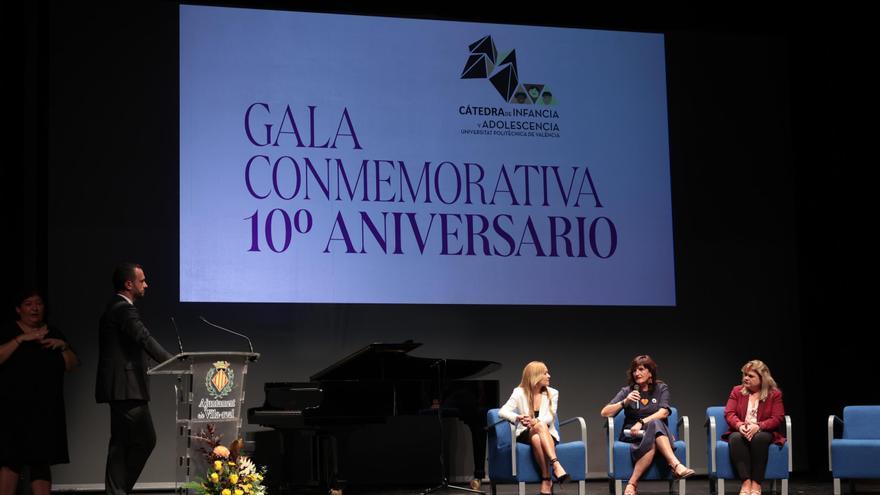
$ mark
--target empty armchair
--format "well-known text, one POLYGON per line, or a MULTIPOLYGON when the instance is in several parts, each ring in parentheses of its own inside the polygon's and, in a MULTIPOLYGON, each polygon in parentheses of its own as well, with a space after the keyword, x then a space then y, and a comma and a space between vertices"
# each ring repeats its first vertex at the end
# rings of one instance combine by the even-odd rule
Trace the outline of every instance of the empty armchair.
POLYGON ((828 438, 829 468, 834 479, 834 495, 841 494, 840 479, 851 479, 880 478, 880 425, 880 406, 849 406, 844 408, 843 419, 833 415, 828 417, 828 438), (842 426, 842 434, 841 438, 836 438, 835 430, 842 426))
MULTIPOLYGON (((515 426, 499 416, 498 409, 492 409, 487 414, 488 448, 488 473, 492 494, 496 494, 496 484, 501 483, 519 483, 519 495, 525 495, 525 483, 537 483, 541 481, 541 475, 537 470, 533 459, 530 445, 515 442, 515 426)), ((557 457, 573 481, 578 481, 580 495, 585 495, 585 482, 587 471, 586 424, 582 416, 556 422, 556 428, 575 423, 580 426, 580 436, 577 441, 561 442, 556 446, 557 457)))
MULTIPOLYGON (((718 495, 724 495, 724 480, 737 480, 738 478, 731 462, 729 445, 727 441, 723 440, 722 436, 728 429, 728 424, 725 418, 725 406, 708 407, 706 411, 708 476, 710 483, 710 489, 715 483, 718 495)), ((765 475, 765 480, 773 480, 775 489, 775 480, 781 480, 781 490, 783 494, 788 494, 788 479, 792 469, 791 444, 791 416, 785 416, 786 442, 781 446, 774 444, 769 445, 768 457, 765 475)))

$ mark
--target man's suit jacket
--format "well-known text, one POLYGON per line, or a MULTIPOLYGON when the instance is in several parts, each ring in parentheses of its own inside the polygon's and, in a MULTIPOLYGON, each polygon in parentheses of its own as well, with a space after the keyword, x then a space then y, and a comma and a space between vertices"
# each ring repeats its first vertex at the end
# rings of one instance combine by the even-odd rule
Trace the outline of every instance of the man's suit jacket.
MULTIPOLYGON (((773 389, 768 394, 765 400, 759 402, 757 413, 758 426, 763 431, 771 432, 773 436, 773 444, 783 445, 786 440, 781 428, 785 414, 781 390, 773 389)), ((726 440, 730 434, 737 432, 740 425, 745 422, 747 415, 749 395, 742 395, 742 385, 738 385, 731 390, 725 410, 725 415, 729 428, 722 438, 726 440)))
MULTIPOLYGON (((515 436, 519 436, 527 428, 516 420, 518 415, 534 416, 534 412, 531 408, 525 393, 518 385, 513 391, 509 399, 499 410, 499 416, 511 422, 516 424, 515 436)), ((542 394, 538 420, 546 424, 552 437, 558 441, 561 439, 555 425, 555 411, 557 411, 558 399, 559 394, 558 390, 551 387, 547 387, 547 394, 542 394)))
POLYGON ((107 305, 100 321, 99 330, 99 356, 95 394, 96 402, 101 403, 119 400, 149 400, 149 383, 147 375, 147 356, 158 362, 162 362, 173 357, 152 336, 141 320, 137 309, 118 293, 107 305))

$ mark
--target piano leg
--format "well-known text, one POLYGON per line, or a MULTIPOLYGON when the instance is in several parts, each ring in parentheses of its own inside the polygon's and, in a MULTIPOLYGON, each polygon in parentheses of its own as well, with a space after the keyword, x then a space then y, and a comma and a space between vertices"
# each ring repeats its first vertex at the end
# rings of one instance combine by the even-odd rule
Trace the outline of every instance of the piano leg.
POLYGON ((331 495, 342 495, 342 488, 338 482, 338 448, 337 439, 335 435, 323 431, 318 440, 318 450, 317 454, 319 470, 319 484, 327 488, 331 495))
MULTIPOLYGON (((484 429, 485 421, 485 411, 481 411, 482 414, 468 415, 460 418, 467 425, 471 432, 474 471, 473 475, 475 480, 481 481, 485 476, 486 442, 486 437, 484 429)), ((472 483, 472 488, 477 490, 479 489, 479 485, 475 489, 472 483)))

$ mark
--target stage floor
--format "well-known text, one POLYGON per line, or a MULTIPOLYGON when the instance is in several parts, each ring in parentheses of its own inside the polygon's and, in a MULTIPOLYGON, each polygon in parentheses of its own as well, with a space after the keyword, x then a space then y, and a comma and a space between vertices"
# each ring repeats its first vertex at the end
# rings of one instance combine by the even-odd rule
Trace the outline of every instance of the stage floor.
MULTIPOLYGON (((804 476, 796 476, 789 484, 789 495, 829 495, 833 493, 831 480, 824 478, 811 478, 804 476)), ((395 487, 370 486, 350 486, 345 489, 343 495, 417 495, 430 486, 395 487)), ((856 483, 855 491, 851 491, 848 483, 842 483, 842 494, 857 494, 880 495, 880 480, 863 480, 856 483)), ((708 482, 705 477, 696 476, 687 482, 686 491, 688 495, 710 495, 708 482)), ((668 494, 668 482, 641 482, 639 486, 639 495, 653 495, 668 494)), ((586 493, 590 495, 610 495, 608 481, 591 480, 586 483, 586 493)), ((80 489, 74 490, 57 489, 52 492, 61 495, 95 495, 104 494, 101 489, 80 489)), ((575 495, 579 492, 577 483, 570 483, 555 487, 554 495, 575 495)), ((135 490, 135 494, 152 495, 175 495, 173 491, 157 489, 135 490)), ((313 489, 293 492, 276 492, 269 495, 328 495, 313 489)), ((502 495, 514 495, 518 493, 516 485, 498 485, 497 494, 502 495)), ((738 495, 739 483, 726 481, 725 486, 725 495, 738 495)), ((540 490, 539 484, 527 484, 526 495, 536 495, 540 490)), ((452 489, 433 492, 442 495, 464 495, 469 493, 452 489)), ((21 487, 17 495, 30 495, 30 491, 25 487, 21 487)), ((769 483, 764 484, 764 493, 770 495, 769 483)), ((482 488, 488 495, 491 491, 487 483, 482 488)), ((678 495, 677 484, 674 493, 678 495)))
MULTIPOLYGON (((829 495, 833 493, 832 483, 828 481, 795 480, 789 482, 789 495, 829 495)), ((352 487, 344 491, 344 495, 406 495, 419 494, 425 487, 402 488, 398 487, 382 489, 378 488, 352 487)), ((847 483, 842 483, 842 493, 872 494, 880 495, 880 480, 867 480, 855 484, 856 492, 851 492, 847 483)), ((688 495, 709 495, 708 481, 704 478, 695 478, 687 482, 686 491, 688 495)), ((641 482, 639 486, 639 494, 668 494, 668 482, 641 482)), ((586 486, 586 493, 590 495, 609 495, 608 483, 600 481, 587 481, 586 486)), ((554 488, 554 495, 577 495, 578 487, 575 482, 554 488)), ((518 493, 516 485, 499 485, 497 491, 498 495, 514 495, 518 493)), ((725 491, 727 495, 738 495, 739 483, 725 481, 725 491)), ((540 486, 536 484, 527 484, 526 489, 526 495, 536 495, 540 490, 540 486)), ((450 489, 434 493, 446 495, 461 494, 469 493, 450 489)), ((771 494, 769 483, 765 483, 764 493, 771 494)), ((482 489, 489 495, 489 485, 483 485, 482 489)), ((673 493, 678 494, 677 485, 673 493)))

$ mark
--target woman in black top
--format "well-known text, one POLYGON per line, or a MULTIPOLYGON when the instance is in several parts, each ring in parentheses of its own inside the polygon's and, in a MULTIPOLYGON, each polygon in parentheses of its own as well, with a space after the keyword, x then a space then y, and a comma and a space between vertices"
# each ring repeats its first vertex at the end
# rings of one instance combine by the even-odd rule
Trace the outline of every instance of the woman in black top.
POLYGON ((14 495, 22 469, 26 467, 30 470, 31 487, 33 495, 49 495, 51 488, 50 464, 68 463, 67 437, 62 388, 64 372, 73 368, 78 364, 77 358, 58 329, 47 325, 44 320, 45 307, 39 291, 23 291, 17 302, 16 309, 19 318, 16 322, 0 326, 0 430, 0 495, 14 495))
POLYGON ((623 410, 625 415, 623 428, 619 440, 633 444, 631 452, 634 463, 633 473, 627 484, 624 495, 635 495, 638 481, 641 476, 650 466, 658 451, 667 461, 676 479, 686 478, 694 474, 693 470, 680 463, 673 452, 673 445, 675 438, 669 427, 667 419, 670 413, 670 398, 668 386, 657 378, 657 364, 647 355, 640 355, 633 359, 627 372, 628 385, 620 389, 616 396, 601 411, 602 417, 613 417, 623 410), (626 429, 630 434, 626 436, 626 429))

